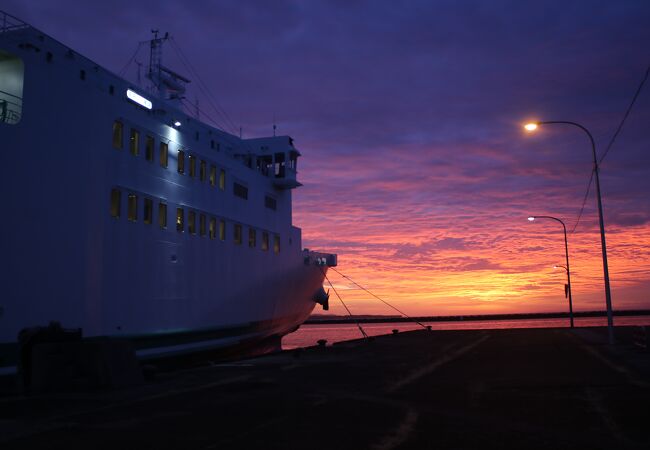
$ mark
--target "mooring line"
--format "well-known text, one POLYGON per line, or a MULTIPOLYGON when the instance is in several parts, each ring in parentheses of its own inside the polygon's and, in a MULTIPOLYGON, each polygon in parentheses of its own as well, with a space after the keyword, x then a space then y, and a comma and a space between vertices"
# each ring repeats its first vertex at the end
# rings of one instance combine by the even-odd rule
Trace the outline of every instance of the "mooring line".
POLYGON ((376 295, 356 282, 333 267, 329 267, 343 277, 347 279, 359 288, 379 300, 399 313, 408 319, 416 323, 425 329, 429 330, 429 328, 417 320, 411 317, 386 301, 376 295))
MULTIPOLYGON (((351 312, 334 287, 331 281, 330 281, 322 267, 319 267, 325 278, 331 287, 334 292, 337 296, 339 300, 345 308, 350 316, 350 317, 354 318, 354 317, 351 312)), ((368 339, 368 336, 361 326, 358 320, 355 317, 355 323, 365 339, 368 339)))

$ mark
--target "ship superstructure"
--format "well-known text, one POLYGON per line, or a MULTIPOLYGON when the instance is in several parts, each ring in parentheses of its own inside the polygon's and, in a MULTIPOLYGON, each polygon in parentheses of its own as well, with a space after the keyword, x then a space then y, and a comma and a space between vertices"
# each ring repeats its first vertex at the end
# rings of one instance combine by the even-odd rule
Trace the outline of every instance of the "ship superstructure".
MULTIPOLYGON (((154 94, 115 75, 38 30, 6 14, 0 12, 0 144, 8 165, 1 179, 6 217, 1 227, 3 290, 0 308, 0 365, 9 365, 19 330, 56 321, 69 328, 81 328, 85 337, 108 336, 132 339, 144 355, 275 339, 295 329, 309 316, 317 301, 327 303, 321 286, 328 265, 336 265, 336 256, 311 252, 301 249, 301 229, 292 226, 292 190, 298 186, 297 163, 300 154, 289 135, 245 140, 205 124, 182 111, 172 95, 154 94)), ((154 61, 149 79, 180 97, 186 79, 154 61)))

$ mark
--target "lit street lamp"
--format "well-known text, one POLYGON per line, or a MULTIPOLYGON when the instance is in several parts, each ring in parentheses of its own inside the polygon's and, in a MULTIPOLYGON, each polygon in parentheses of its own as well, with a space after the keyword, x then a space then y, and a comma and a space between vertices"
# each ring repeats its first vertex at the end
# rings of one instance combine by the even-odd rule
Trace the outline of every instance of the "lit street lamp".
POLYGON ((599 221, 601 237, 601 244, 603 264, 608 327, 608 336, 610 345, 614 344, 613 317, 608 266, 607 259, 605 233, 601 195, 599 179, 599 167, 596 153, 595 142, 590 132, 583 126, 577 123, 569 121, 539 121, 526 124, 524 128, 530 132, 535 131, 540 125, 551 124, 558 124, 571 125, 579 128, 586 133, 589 138, 592 147, 593 161, 595 176, 599 216, 599 221))
POLYGON ((527 219, 532 222, 536 219, 545 218, 554 220, 558 222, 562 225, 564 233, 565 249, 566 266, 554 266, 557 267, 564 267, 567 273, 568 296, 569 300, 569 307, 570 327, 573 328, 574 327, 574 323, 572 305, 572 295, 571 288, 570 271, 568 251, 568 243, 567 238, 566 227, 563 221, 557 218, 550 216, 531 216, 527 219))

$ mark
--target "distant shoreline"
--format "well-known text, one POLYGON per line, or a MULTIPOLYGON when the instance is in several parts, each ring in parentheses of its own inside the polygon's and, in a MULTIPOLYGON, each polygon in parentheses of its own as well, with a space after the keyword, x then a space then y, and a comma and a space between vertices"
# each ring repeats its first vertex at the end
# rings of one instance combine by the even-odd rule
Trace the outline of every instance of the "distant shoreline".
MULTIPOLYGON (((550 313, 497 314, 489 315, 466 315, 444 316, 415 316, 410 318, 397 316, 371 316, 367 315, 357 316, 330 316, 324 315, 322 319, 315 315, 311 316, 304 324, 343 324, 359 322, 360 323, 389 323, 412 322, 416 321, 423 322, 449 322, 472 321, 499 320, 553 319, 568 318, 569 314, 565 312, 552 312, 550 313)), ((644 309, 642 310, 621 310, 613 312, 614 316, 641 316, 650 315, 650 310, 644 309)), ((573 313, 575 318, 584 317, 606 317, 606 311, 583 311, 573 313)))

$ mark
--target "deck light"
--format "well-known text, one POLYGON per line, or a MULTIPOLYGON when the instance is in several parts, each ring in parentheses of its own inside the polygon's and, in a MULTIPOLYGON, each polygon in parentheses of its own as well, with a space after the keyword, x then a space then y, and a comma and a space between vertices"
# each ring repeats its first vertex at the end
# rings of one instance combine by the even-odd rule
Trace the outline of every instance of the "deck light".
POLYGON ((530 216, 529 218, 528 216, 528 220, 532 222, 533 220, 534 222, 535 218, 534 216, 530 216))
POLYGON ((175 122, 173 123, 175 127, 179 127, 181 126, 181 122, 179 120, 175 120, 177 121, 173 121, 175 122))
POLYGON ((150 110, 152 109, 152 102, 134 91, 130 90, 132 89, 127 89, 126 94, 129 99, 143 107, 150 110))
POLYGON ((531 132, 536 130, 538 127, 538 123, 537 123, 532 122, 527 124, 523 127, 528 131, 531 132))

